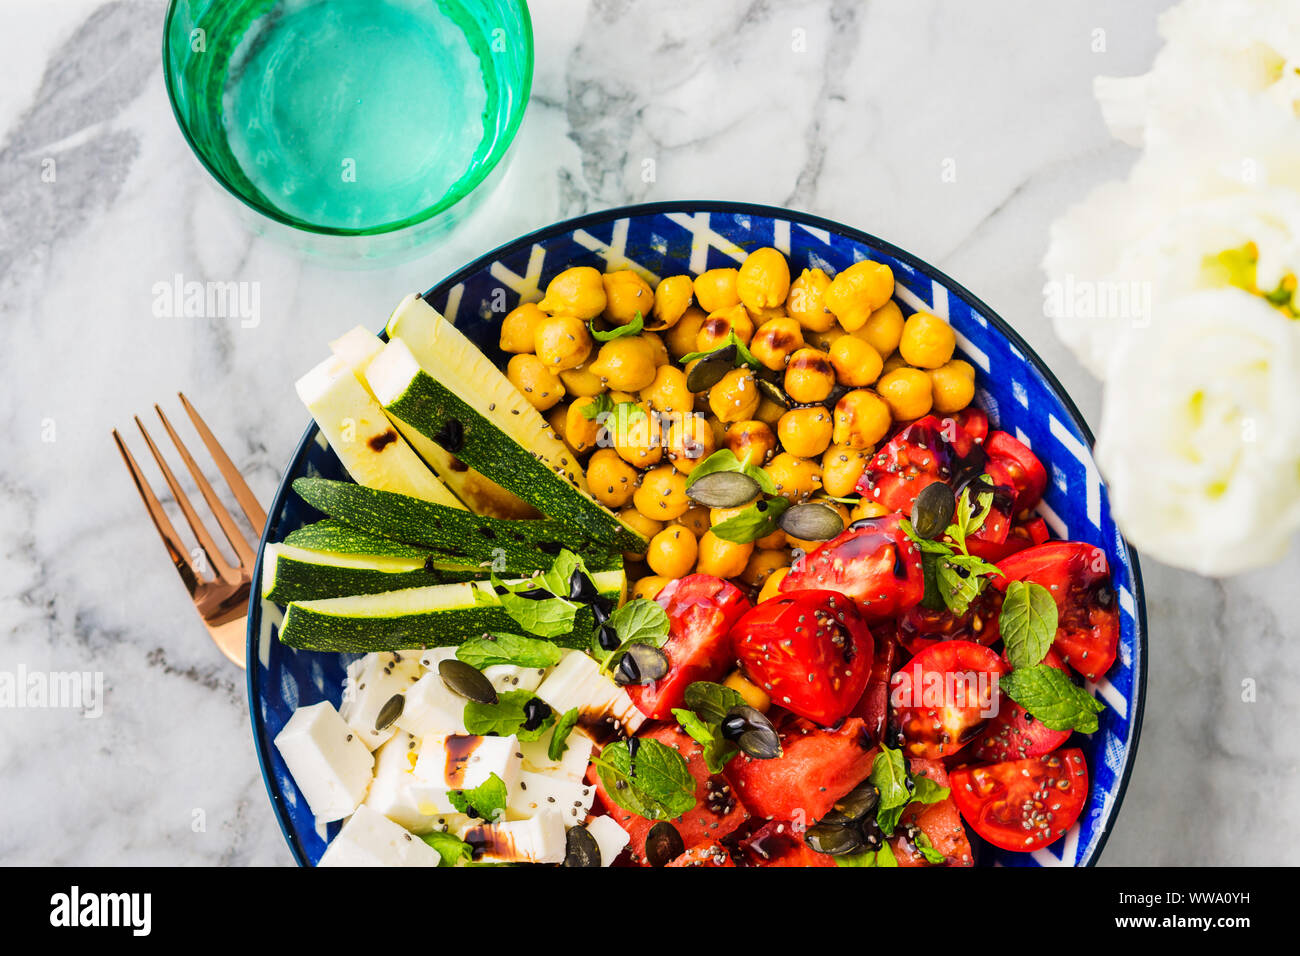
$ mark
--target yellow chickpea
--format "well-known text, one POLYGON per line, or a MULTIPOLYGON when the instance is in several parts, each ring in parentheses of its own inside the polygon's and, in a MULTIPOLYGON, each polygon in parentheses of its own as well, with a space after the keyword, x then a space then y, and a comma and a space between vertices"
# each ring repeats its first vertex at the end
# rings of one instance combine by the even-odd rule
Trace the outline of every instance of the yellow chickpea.
POLYGON ((756 549, 749 558, 745 568, 739 576, 744 583, 754 587, 760 587, 773 572, 782 568, 788 568, 790 561, 790 554, 783 550, 770 550, 756 549))
POLYGON ((784 380, 785 393, 797 404, 810 404, 823 401, 830 395, 835 383, 834 371, 826 354, 816 349, 805 347, 793 353, 786 368, 784 380))
POLYGON ((804 337, 799 321, 788 317, 770 319, 762 324, 753 335, 748 347, 755 358, 767 368, 774 371, 780 371, 784 369, 789 358, 793 353, 804 346, 804 337))
POLYGON ((662 465, 649 471, 643 476, 641 484, 634 494, 633 501, 636 508, 644 514, 657 520, 670 521, 679 518, 690 507, 690 500, 686 494, 686 477, 669 465, 662 465))
POLYGON ((578 367, 586 360, 592 349, 592 340, 585 322, 571 315, 557 314, 538 323, 535 329, 534 352, 553 372, 578 367))
POLYGON ((840 324, 846 331, 852 332, 862 327, 874 311, 890 300, 894 287, 893 271, 886 265, 868 260, 862 260, 839 272, 826 289, 824 300, 826 306, 834 313, 840 324))
MULTIPOLYGON (((632 505, 622 509, 618 512, 618 516, 623 523, 629 526, 649 542, 657 534, 664 528, 664 522, 648 517, 632 505)), ((625 553, 625 560, 639 560, 643 555, 625 553)))
POLYGON ((657 369, 658 368, 670 363, 670 359, 667 346, 662 337, 654 333, 643 333, 640 338, 649 344, 653 357, 653 361, 657 369))
POLYGON ((882 367, 882 376, 891 372, 897 369, 908 367, 906 362, 898 352, 895 352, 885 358, 882 367))
POLYGON ((499 339, 499 346, 502 351, 517 354, 529 353, 535 351, 535 333, 537 326, 548 317, 535 303, 524 303, 507 314, 502 322, 499 339))
POLYGON ((834 326, 836 320, 834 314, 826 307, 824 299, 825 293, 831 282, 830 278, 822 269, 804 269, 799 278, 792 283, 787 304, 787 309, 791 317, 795 318, 805 330, 813 332, 826 332, 834 326))
POLYGON ((752 340, 755 325, 743 305, 738 304, 732 307, 710 314, 701 327, 696 340, 696 351, 708 352, 727 344, 733 332, 742 343, 746 345, 752 340))
POLYGON ((810 458, 822 454, 830 444, 833 431, 832 413, 820 405, 790 409, 778 421, 777 434, 784 451, 803 458, 810 458))
POLYGON ((679 524, 671 524, 651 539, 646 558, 648 565, 655 574, 671 579, 679 578, 689 574, 694 567, 698 558, 698 542, 694 535, 687 529, 679 524))
POLYGON ((631 599, 641 599, 654 600, 669 582, 668 578, 656 575, 650 575, 641 578, 633 585, 630 594, 631 599))
POLYGON ((606 306, 606 296, 602 277, 599 271, 591 267, 573 267, 563 271, 548 284, 545 296, 538 305, 542 311, 553 314, 564 313, 585 321, 595 318, 603 312, 606 306))
POLYGON ((605 274, 602 278, 606 299, 606 304, 603 313, 607 321, 614 325, 621 326, 630 323, 638 313, 644 321, 649 319, 653 308, 655 296, 653 291, 644 279, 632 270, 625 269, 605 274))
POLYGON ((758 407, 761 397, 754 374, 747 366, 729 372, 709 390, 708 397, 709 408, 719 422, 727 423, 740 421, 752 418, 758 407))
POLYGON ((763 247, 749 254, 738 271, 736 287, 740 300, 752 313, 759 313, 781 306, 786 300, 791 286, 789 266, 783 254, 775 248, 763 247))
POLYGON ((553 433, 573 451, 577 451, 569 440, 568 436, 567 421, 568 408, 562 404, 557 404, 545 413, 545 418, 553 433))
POLYGON ((731 542, 717 536, 711 531, 707 531, 698 542, 698 558, 696 568, 697 573, 709 574, 722 578, 730 578, 737 577, 743 572, 754 549, 753 542, 741 543, 731 542))
POLYGON ((560 379, 564 384, 567 392, 571 395, 585 397, 593 397, 601 394, 607 390, 605 385, 600 376, 591 371, 589 365, 581 365, 570 369, 564 369, 559 372, 560 379))
POLYGON ((739 670, 732 672, 724 681, 724 685, 737 692, 742 698, 746 704, 761 712, 766 713, 770 708, 771 700, 768 694, 760 687, 747 679, 739 670))
POLYGON ((759 593, 758 602, 761 603, 777 596, 780 592, 780 584, 788 574, 790 569, 778 569, 770 574, 765 581, 759 593))
POLYGON ((635 491, 638 472, 620 457, 614 448, 601 448, 594 452, 587 465, 586 479, 589 490, 595 499, 609 508, 620 508, 629 503, 635 491))
POLYGON ((839 383, 849 387, 860 387, 872 384, 881 374, 883 367, 883 360, 878 352, 868 343, 851 335, 845 335, 836 341, 829 350, 829 358, 839 383))
POLYGON ((853 494, 870 458, 871 448, 858 449, 847 444, 830 446, 823 455, 822 466, 823 489, 827 495, 834 497, 843 497, 853 494))
POLYGON ((895 421, 909 421, 928 414, 932 406, 932 388, 929 376, 919 369, 902 367, 886 374, 877 382, 876 390, 889 407, 895 421))
POLYGON ((707 313, 713 313, 737 305, 741 301, 737 290, 738 270, 733 268, 720 268, 706 271, 696 278, 693 285, 695 298, 700 307, 707 313))
POLYGON ((850 522, 876 517, 880 517, 890 513, 888 508, 878 502, 863 497, 850 511, 850 522))
POLYGON ((693 410, 694 396, 687 386, 686 374, 682 369, 666 364, 657 369, 654 381, 641 391, 641 398, 657 411, 685 413, 693 410))
POLYGON ((786 548, 788 544, 788 540, 784 531, 779 528, 755 541, 756 547, 761 550, 774 550, 786 548))
POLYGON ((664 278, 655 289, 652 316, 646 322, 646 327, 656 330, 663 330, 675 326, 685 313, 693 300, 693 281, 687 274, 664 278))
POLYGON ((642 469, 656 465, 661 459, 663 451, 660 432, 660 425, 657 415, 645 405, 637 405, 642 414, 612 415, 607 423, 614 449, 629 464, 642 469))
POLYGON ((597 447, 599 436, 602 429, 601 423, 593 413, 596 402, 593 397, 581 397, 573 400, 567 408, 564 423, 564 437, 567 442, 577 453, 582 454, 597 447))
POLYGON ((947 363, 952 357, 956 344, 955 335, 948 323, 938 317, 926 312, 916 312, 906 320, 898 349, 903 358, 909 365, 924 369, 936 369, 947 363))
POLYGON ((692 505, 677 519, 679 523, 688 529, 697 539, 711 528, 709 509, 701 505, 692 505))
POLYGON ((696 345, 699 333, 708 315, 697 306, 689 306, 678 321, 663 334, 670 354, 674 359, 678 359, 697 350, 696 345))
POLYGON ((736 421, 727 428, 722 444, 729 449, 741 460, 760 465, 765 462, 768 456, 775 451, 776 437, 771 428, 764 422, 754 419, 736 421))
POLYGON ((760 421, 774 429, 787 408, 782 404, 764 396, 760 401, 759 407, 754 416, 756 420, 760 421))
POLYGON ((805 499, 821 489, 821 469, 819 463, 798 457, 788 452, 784 452, 775 456, 764 468, 772 480, 778 494, 792 501, 805 499))
POLYGON ((873 449, 888 432, 892 422, 891 408, 881 396, 869 390, 859 389, 847 393, 840 398, 835 407, 833 441, 835 445, 861 449, 873 449))
POLYGON ((603 343, 594 362, 590 362, 590 370, 597 375, 612 389, 618 391, 636 392, 650 385, 654 380, 656 373, 653 348, 640 336, 626 336, 603 343))
POLYGON ((856 337, 861 338, 873 347, 882 356, 888 356, 898 348, 905 322, 899 306, 891 299, 871 314, 863 325, 852 333, 856 337))
POLYGON ((556 405, 565 395, 565 389, 559 377, 534 355, 520 354, 512 357, 507 365, 507 377, 532 405, 540 411, 545 411, 556 405))
POLYGON ((818 332, 808 331, 805 337, 808 344, 820 350, 828 352, 835 342, 849 334, 837 325, 824 332, 818 332))
POLYGON ((717 447, 716 437, 711 426, 705 416, 697 414, 687 414, 673 421, 670 428, 667 452, 668 457, 675 467, 684 474, 689 474, 701 462, 710 456, 717 447))
POLYGON ((933 411, 942 414, 952 414, 965 408, 973 401, 975 388, 974 377, 960 366, 964 365, 969 368, 968 363, 958 361, 950 362, 928 373, 931 382, 933 399, 933 411))

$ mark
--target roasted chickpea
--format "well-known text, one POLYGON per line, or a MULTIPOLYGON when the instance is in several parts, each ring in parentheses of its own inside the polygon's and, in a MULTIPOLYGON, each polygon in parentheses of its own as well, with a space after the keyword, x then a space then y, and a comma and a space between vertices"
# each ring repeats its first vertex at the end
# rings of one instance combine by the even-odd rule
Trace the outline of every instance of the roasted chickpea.
POLYGON ((711 528, 709 509, 701 505, 692 505, 678 518, 678 523, 689 529, 696 538, 700 537, 711 528))
POLYGON ((701 327, 696 340, 696 351, 708 352, 727 344, 733 332, 742 343, 746 345, 752 340, 755 325, 743 305, 738 304, 729 308, 710 314, 701 327))
POLYGON ((834 314, 826 307, 824 299, 825 293, 831 282, 830 278, 822 269, 804 269, 800 276, 791 285, 787 309, 790 315, 797 320, 804 329, 813 332, 825 332, 831 329, 836 320, 834 314))
POLYGON ((734 268, 720 268, 706 271, 696 278, 693 285, 695 298, 700 307, 708 314, 732 307, 741 301, 737 290, 738 270, 734 268))
POLYGON ((836 324, 830 329, 824 332, 808 331, 805 336, 807 344, 822 351, 829 351, 833 344, 843 337, 849 334, 836 324))
POLYGON ((765 247, 750 252, 738 271, 736 287, 740 300, 751 312, 759 314, 782 305, 786 300, 791 284, 789 266, 783 254, 775 248, 765 247))
POLYGON ((641 484, 634 494, 633 501, 636 508, 644 514, 657 520, 670 521, 682 516, 691 504, 686 494, 686 477, 669 465, 663 465, 652 469, 643 476, 641 484))
POLYGON ((898 305, 891 299, 871 314, 863 325, 852 333, 856 337, 861 338, 873 347, 882 357, 890 355, 898 348, 904 326, 904 318, 898 305))
POLYGON ((676 418, 670 426, 667 455, 674 465, 682 474, 688 474, 701 462, 710 456, 718 446, 713 430, 705 416, 692 413, 676 418))
POLYGON ((790 555, 788 551, 782 550, 768 550, 756 549, 751 555, 740 577, 743 582, 752 586, 761 587, 769 576, 774 572, 782 568, 788 568, 790 561, 790 555))
POLYGON ((680 524, 671 524, 652 538, 646 556, 646 561, 655 574, 672 579, 680 578, 689 574, 694 567, 698 558, 698 542, 694 535, 680 524))
POLYGON ((621 508, 631 500, 636 488, 638 472, 620 457, 614 448, 600 448, 592 454, 587 466, 586 479, 589 490, 596 500, 610 508, 621 508))
POLYGON ((899 352, 908 364, 921 369, 936 369, 947 363, 952 357, 956 344, 955 335, 948 323, 936 316, 925 312, 916 312, 906 320, 898 348, 899 352))
POLYGON ((667 347, 662 337, 654 333, 645 333, 638 337, 646 341, 650 346, 654 363, 657 368, 669 364, 670 360, 667 347))
POLYGON ((567 409, 564 425, 564 436, 569 445, 578 453, 582 454, 597 447, 598 440, 602 429, 601 423, 592 412, 596 403, 593 397, 580 397, 571 402, 567 409))
POLYGON ((512 357, 507 366, 507 377, 533 406, 540 411, 546 411, 558 403, 565 396, 565 390, 560 378, 534 355, 520 354, 512 357))
POLYGON ((786 406, 765 396, 760 399, 759 407, 754 416, 756 420, 760 421, 774 429, 780 418, 787 410, 786 406))
POLYGON ((825 291, 824 303, 834 314, 845 331, 852 332, 862 327, 874 311, 889 301, 894 289, 894 279, 892 271, 887 265, 869 260, 863 260, 852 265, 837 274, 825 291))
POLYGON ((669 582, 667 578, 656 575, 650 575, 641 578, 633 584, 630 594, 631 599, 641 599, 654 600, 669 582))
POLYGON ((887 374, 897 369, 908 367, 906 362, 898 352, 895 352, 885 358, 882 367, 882 375, 887 374))
MULTIPOLYGON (((620 520, 639 534, 648 542, 664 528, 664 522, 648 517, 633 506, 629 506, 622 509, 617 513, 620 520)), ((625 560, 629 561, 642 559, 643 554, 625 553, 625 560)))
POLYGON ((782 569, 777 569, 768 576, 763 585, 759 593, 758 602, 761 603, 777 596, 780 592, 780 584, 789 572, 789 567, 782 569))
POLYGON ((777 493, 790 500, 805 499, 820 490, 822 481, 820 465, 816 462, 801 458, 786 451, 775 456, 764 468, 775 485, 777 493))
POLYGON ((810 458, 822 454, 830 444, 833 430, 832 415, 827 409, 819 405, 794 408, 786 412, 778 422, 777 435, 784 450, 799 457, 810 458))
POLYGON ((739 670, 732 672, 724 681, 724 685, 737 692, 748 705, 761 712, 766 713, 770 707, 771 701, 769 695, 760 687, 747 679, 739 670))
POLYGON ((788 540, 784 531, 779 528, 755 541, 756 547, 762 550, 773 550, 786 548, 788 544, 788 540))
POLYGON ((693 281, 688 275, 678 275, 664 278, 655 289, 652 317, 646 321, 646 327, 659 331, 673 327, 683 316, 693 299, 693 281))
POLYGON ((606 426, 615 450, 628 463, 642 469, 658 464, 663 454, 659 418, 647 405, 637 405, 642 414, 638 416, 634 414, 611 416, 606 426))
POLYGON ((560 370, 559 375, 568 393, 575 396, 593 397, 607 391, 606 385, 598 375, 591 371, 589 365, 581 365, 573 368, 560 370))
POLYGON ((870 385, 880 376, 883 366, 883 360, 878 352, 867 342, 851 335, 844 335, 830 347, 829 358, 839 383, 849 387, 860 387, 870 385))
POLYGON ((569 440, 567 433, 567 418, 568 408, 562 404, 557 404, 545 413, 546 420, 555 436, 566 444, 571 451, 578 452, 569 440))
POLYGON ((770 319, 762 324, 753 335, 748 347, 755 358, 767 368, 774 371, 780 371, 784 369, 789 358, 793 353, 804 346, 804 337, 798 320, 787 317, 770 319))
POLYGON ((698 573, 709 574, 722 578, 737 577, 743 572, 754 549, 754 543, 736 543, 720 538, 710 530, 702 536, 698 543, 698 559, 696 569, 698 573))
POLYGON ((869 390, 859 389, 848 392, 840 398, 835 407, 833 439, 834 444, 859 449, 873 449, 888 432, 892 421, 891 408, 880 396, 869 390))
POLYGON ((706 313, 697 307, 693 306, 687 308, 678 321, 663 334, 670 354, 675 360, 698 350, 696 346, 698 335, 707 317, 706 313))
POLYGON ((753 419, 734 422, 727 428, 722 444, 733 452, 739 459, 758 465, 762 465, 776 448, 776 437, 772 430, 766 423, 753 419))
POLYGON ((606 296, 601 273, 591 267, 573 267, 563 271, 548 284, 545 296, 537 305, 541 310, 551 314, 564 313, 585 321, 595 318, 603 312, 606 306, 606 296))
POLYGON ((685 371, 674 366, 665 364, 657 369, 654 381, 641 391, 641 398, 653 408, 662 412, 688 413, 693 409, 694 396, 687 387, 685 371))
POLYGON ((618 391, 636 392, 650 385, 656 376, 654 351, 648 342, 638 336, 626 336, 602 343, 595 360, 590 363, 590 370, 599 376, 611 389, 618 391))
POLYGON ((902 367, 886 374, 877 382, 876 390, 889 407, 894 419, 898 421, 909 421, 926 415, 932 408, 932 388, 929 376, 919 369, 902 367))
POLYGON ((719 422, 727 423, 740 421, 752 418, 757 409, 761 398, 754 374, 747 366, 729 372, 709 390, 708 399, 710 409, 719 422))
POLYGON ((548 316, 534 303, 524 303, 507 314, 502 322, 499 339, 499 346, 502 351, 518 354, 534 352, 535 348, 535 333, 537 325, 548 316))
POLYGON ((890 513, 888 508, 876 501, 864 497, 850 510, 850 518, 851 522, 869 518, 880 517, 890 513))
POLYGON ((931 381, 933 400, 933 410, 941 414, 952 414, 965 408, 973 401, 975 385, 973 373, 968 373, 962 366, 969 368, 968 362, 952 361, 928 373, 931 381))
POLYGON ((844 497, 854 493, 858 482, 870 459, 871 448, 859 449, 846 444, 833 445, 827 449, 822 458, 822 469, 823 489, 827 495, 834 497, 844 497))
POLYGON ((652 311, 654 302, 654 293, 646 281, 632 270, 625 269, 605 274, 602 278, 606 301, 603 313, 607 321, 614 325, 621 326, 631 323, 636 315, 640 314, 644 321, 648 321, 652 311))
POLYGON ((553 372, 578 367, 586 360, 592 349, 592 340, 585 322, 571 315, 557 314, 538 323, 535 329, 534 352, 553 372))
MULTIPOLYGON (((814 498, 812 503, 828 508, 836 513, 840 518, 845 528, 850 522, 850 511, 846 505, 821 498, 814 498)), ((814 550, 825 542, 824 540, 802 539, 788 536, 789 544, 793 547, 798 548, 807 553, 814 550)))
POLYGON ((810 404, 823 401, 829 396, 835 384, 835 374, 826 354, 816 349, 805 347, 793 353, 786 368, 784 383, 784 390, 791 400, 799 404, 810 404))

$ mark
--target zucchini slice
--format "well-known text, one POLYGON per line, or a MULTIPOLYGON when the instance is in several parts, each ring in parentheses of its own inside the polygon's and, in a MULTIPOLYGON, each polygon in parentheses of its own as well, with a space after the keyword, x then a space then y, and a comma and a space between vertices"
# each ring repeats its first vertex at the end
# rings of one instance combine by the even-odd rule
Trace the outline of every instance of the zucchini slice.
POLYGON ((262 597, 282 605, 297 601, 376 593, 471 580, 488 576, 488 568, 451 562, 446 559, 350 554, 310 550, 283 543, 274 543, 267 546, 263 560, 262 597))
MULTIPOLYGON (((476 604, 474 593, 494 594, 490 581, 472 581, 372 594, 289 603, 278 638, 289 646, 320 651, 362 653, 419 647, 455 645, 486 632, 524 633, 523 628, 498 605, 476 604)), ((580 607, 572 633, 551 639, 562 647, 588 648, 596 625, 590 606, 580 607)), ((601 594, 617 602, 624 593, 626 582, 623 570, 593 573, 592 580, 601 594)))
POLYGON ((581 465, 534 407, 486 356, 419 296, 408 296, 393 314, 386 329, 391 341, 366 369, 370 389, 390 415, 536 507, 546 516, 566 522, 586 538, 613 543, 621 551, 644 552, 646 540, 590 495, 581 465))
POLYGON ((328 518, 296 529, 286 536, 283 543, 304 549, 342 554, 370 555, 418 559, 422 562, 435 552, 431 549, 414 546, 360 530, 336 519, 328 518))

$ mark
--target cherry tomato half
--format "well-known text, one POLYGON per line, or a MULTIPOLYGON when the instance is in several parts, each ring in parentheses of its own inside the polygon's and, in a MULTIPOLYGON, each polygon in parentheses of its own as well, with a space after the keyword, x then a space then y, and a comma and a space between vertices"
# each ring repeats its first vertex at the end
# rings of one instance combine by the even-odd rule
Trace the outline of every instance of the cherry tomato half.
POLYGON ((984 446, 990 464, 996 464, 1006 471, 1016 490, 1014 513, 1018 514, 1038 503, 1046 487, 1047 477, 1045 467, 1027 446, 1006 432, 994 431, 989 436, 984 446))
POLYGON ((1029 852, 1050 844, 1064 835, 1079 817, 1089 793, 1089 777, 1082 750, 1073 748, 1046 755, 951 771, 950 778, 952 796, 962 817, 990 844, 1008 850, 1029 852))
POLYGON ((892 511, 908 514, 916 497, 924 487, 937 481, 945 481, 957 488, 984 471, 985 455, 969 433, 951 417, 941 419, 930 414, 904 427, 870 460, 857 486, 866 499, 878 503, 892 511))
POLYGON ((994 704, 997 681, 1008 669, 1001 657, 991 649, 970 641, 951 640, 936 644, 919 653, 892 677, 890 699, 902 748, 907 756, 937 759, 952 756, 975 737, 995 711, 994 704))
MULTIPOLYGON (((996 762, 1043 755, 1059 748, 1072 735, 1069 730, 1059 731, 1050 729, 1028 713, 1025 708, 1000 692, 998 712, 968 749, 970 759, 980 762, 996 762)), ((1054 650, 1049 649, 1043 661, 1046 665, 1065 671, 1066 667, 1054 650)))
POLYGON ((779 585, 781 593, 803 590, 833 590, 852 598, 866 618, 873 621, 889 618, 919 603, 924 594, 924 578, 920 553, 899 527, 900 516, 896 514, 858 520, 837 537, 821 545, 795 564, 779 585))

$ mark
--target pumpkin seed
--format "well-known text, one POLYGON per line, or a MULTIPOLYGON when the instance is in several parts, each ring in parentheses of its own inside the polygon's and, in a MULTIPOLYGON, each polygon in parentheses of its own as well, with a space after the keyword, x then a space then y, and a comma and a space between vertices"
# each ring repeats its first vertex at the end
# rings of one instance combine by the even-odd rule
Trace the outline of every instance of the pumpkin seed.
POLYGON ((653 867, 663 867, 685 852, 684 840, 675 826, 665 821, 660 821, 653 826, 646 837, 645 846, 645 860, 653 867))
POLYGON ((869 783, 863 783, 834 803, 832 810, 825 815, 820 822, 839 825, 845 825, 861 821, 876 808, 879 798, 879 790, 869 783))
POLYGON ((943 482, 933 482, 921 490, 914 501, 911 513, 911 523, 917 535, 927 539, 935 539, 942 535, 952 520, 955 510, 955 499, 951 487, 943 482))
POLYGON ((843 855, 860 849, 863 845, 859 834, 854 828, 820 823, 805 831, 805 843, 816 852, 829 855, 843 855))
POLYGON ((761 376, 758 380, 758 388, 764 397, 785 408, 789 408, 793 404, 780 385, 761 376))
POLYGON ((720 381, 730 371, 734 368, 737 354, 737 347, 733 344, 714 351, 698 360, 687 375, 687 387, 692 393, 705 392, 720 381))
POLYGON ((569 867, 601 867, 601 856, 598 843, 585 826, 579 825, 569 829, 566 834, 566 854, 562 866, 569 867))
POLYGON ((765 728, 758 728, 747 730, 740 735, 736 742, 739 749, 752 758, 761 760, 774 759, 782 755, 782 751, 780 739, 776 732, 769 726, 765 728))
POLYGON ((741 506, 754 499, 761 490, 757 482, 752 478, 740 472, 724 472, 720 471, 702 476, 687 489, 687 495, 693 500, 709 508, 728 508, 741 506))
POLYGON ((841 516, 832 508, 816 502, 807 502, 788 508, 781 517, 780 523, 781 529, 791 536, 803 540, 823 541, 832 539, 844 531, 844 522, 841 516))
POLYGON ((440 662, 438 668, 439 674, 445 686, 454 693, 467 699, 485 704, 494 704, 498 702, 496 690, 488 679, 477 668, 457 659, 448 659, 440 662))
POLYGON ((399 693, 392 696, 380 709, 377 715, 375 725, 375 733, 380 733, 392 725, 397 718, 401 716, 404 708, 404 695, 399 693))
POLYGON ((734 707, 727 711, 721 722, 721 728, 724 738, 735 741, 745 732, 751 730, 771 730, 772 726, 766 717, 761 712, 751 706, 742 704, 734 707))
POLYGON ((635 643, 630 645, 620 658, 615 673, 615 680, 619 685, 646 684, 661 679, 667 675, 670 666, 667 656, 654 645, 635 643))

